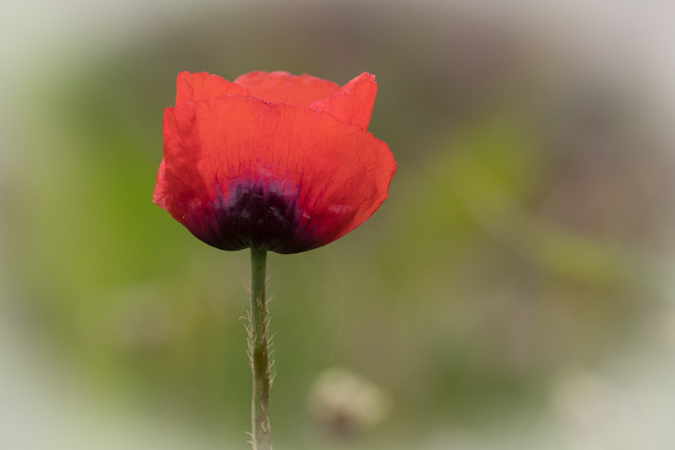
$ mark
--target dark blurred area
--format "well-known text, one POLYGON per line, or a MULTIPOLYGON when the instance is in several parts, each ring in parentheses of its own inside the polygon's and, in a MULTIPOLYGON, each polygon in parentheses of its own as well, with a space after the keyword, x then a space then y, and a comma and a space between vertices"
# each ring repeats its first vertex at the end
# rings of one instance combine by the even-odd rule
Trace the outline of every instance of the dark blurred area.
POLYGON ((299 2, 160 7, 152 2, 128 12, 135 20, 117 28, 104 20, 107 10, 85 10, 101 21, 101 39, 93 23, 62 40, 26 25, 25 32, 50 44, 21 56, 5 76, 0 182, 2 271, 0 288, 0 448, 193 449, 245 449, 250 411, 250 376, 243 319, 247 306, 248 252, 225 253, 205 246, 151 201, 162 150, 162 109, 174 103, 176 75, 182 70, 211 72, 230 80, 255 69, 307 73, 343 84, 364 71, 375 74, 380 87, 369 131, 389 144, 399 164, 387 201, 365 225, 328 247, 293 256, 270 255, 268 270, 276 376, 270 404, 274 449, 524 449, 672 448, 674 408, 666 399, 674 394, 675 311, 672 290, 674 204, 672 146, 649 121, 659 90, 646 82, 638 63, 588 58, 605 48, 590 40, 587 48, 570 48, 565 29, 578 42, 577 30, 479 8, 432 4, 299 2))

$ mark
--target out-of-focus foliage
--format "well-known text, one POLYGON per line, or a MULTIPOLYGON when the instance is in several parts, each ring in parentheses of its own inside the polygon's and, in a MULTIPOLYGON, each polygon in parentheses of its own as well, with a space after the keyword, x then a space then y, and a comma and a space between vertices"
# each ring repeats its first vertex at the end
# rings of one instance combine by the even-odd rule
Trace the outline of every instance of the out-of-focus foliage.
MULTIPOLYGON (((655 319, 668 312, 650 277, 672 235, 672 168, 658 144, 646 136, 635 113, 639 101, 563 58, 553 43, 534 42, 519 30, 458 15, 438 17, 420 10, 317 6, 298 10, 281 8, 207 11, 127 46, 57 69, 52 77, 41 77, 24 105, 26 128, 20 131, 21 170, 3 180, 4 222, 17 298, 10 301, 13 320, 24 335, 38 334, 89 384, 126 404, 169 413, 197 429, 238 442, 248 427, 250 377, 242 318, 247 307, 248 253, 225 253, 206 247, 151 202, 157 168, 162 156, 162 109, 173 103, 175 76, 182 70, 213 72, 229 79, 251 70, 286 70, 345 82, 364 70, 376 74, 380 89, 369 131, 389 144, 400 164, 388 200, 366 225, 329 247, 298 255, 269 257, 269 271, 276 365, 271 417, 278 448, 452 448, 424 437, 456 429, 449 441, 538 415, 551 416, 553 392, 568 372, 597 370, 608 356, 650 338, 655 319), (332 366, 343 366, 375 383, 392 403, 391 413, 379 424, 352 434, 326 434, 308 407, 313 383, 332 366)), ((555 433, 548 448, 556 448, 566 438, 555 433)))

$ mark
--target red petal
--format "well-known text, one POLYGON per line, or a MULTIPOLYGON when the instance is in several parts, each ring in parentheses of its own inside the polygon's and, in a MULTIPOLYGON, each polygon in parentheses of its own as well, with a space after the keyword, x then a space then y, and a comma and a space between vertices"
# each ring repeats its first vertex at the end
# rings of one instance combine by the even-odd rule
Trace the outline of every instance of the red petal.
POLYGON ((176 106, 189 102, 203 100, 210 98, 229 95, 250 95, 247 91, 240 86, 230 82, 216 75, 211 75, 205 72, 192 74, 186 71, 179 73, 177 81, 177 89, 176 106))
POLYGON ((270 186, 275 183, 294 186, 297 190, 297 202, 301 215, 298 241, 274 250, 283 254, 307 250, 327 244, 352 230, 368 219, 386 198, 390 181, 396 169, 396 163, 387 145, 356 125, 339 121, 329 114, 321 111, 282 104, 268 104, 250 97, 230 96, 169 108, 165 112, 164 133, 166 182, 174 203, 169 204, 171 215, 185 218, 183 222, 197 237, 214 246, 227 249, 218 215, 233 183, 244 180, 270 186))
POLYGON ((166 182, 165 167, 165 162, 162 158, 158 172, 155 190, 153 196, 153 202, 164 209, 168 211, 171 207, 170 202, 170 194, 167 181, 166 182))
POLYGON ((175 203, 166 179, 165 166, 165 162, 164 158, 161 162, 158 172, 157 180, 155 190, 153 196, 153 202, 168 212, 178 221, 184 224, 185 222, 180 208, 175 203))
POLYGON ((329 113, 339 120, 350 123, 356 123, 364 130, 366 130, 370 121, 372 112, 374 105, 377 92, 377 84, 373 75, 364 72, 360 75, 349 82, 337 93, 330 97, 313 102, 309 107, 320 109, 329 113))
POLYGON ((316 78, 306 74, 295 76, 283 71, 269 72, 256 71, 239 76, 234 82, 248 91, 252 95, 266 102, 281 103, 300 106, 307 106, 317 100, 328 97, 340 91, 340 86, 333 82, 316 78))

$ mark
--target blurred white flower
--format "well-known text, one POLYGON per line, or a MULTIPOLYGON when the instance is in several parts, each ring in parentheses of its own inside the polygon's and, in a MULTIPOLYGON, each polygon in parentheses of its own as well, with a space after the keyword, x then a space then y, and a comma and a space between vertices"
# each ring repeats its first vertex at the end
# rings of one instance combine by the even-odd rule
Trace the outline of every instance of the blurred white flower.
POLYGON ((393 404, 390 395, 381 388, 363 377, 341 369, 334 368, 324 371, 315 384, 309 407, 312 415, 322 428, 332 435, 338 437, 347 437, 371 427, 383 421, 391 411, 393 404))

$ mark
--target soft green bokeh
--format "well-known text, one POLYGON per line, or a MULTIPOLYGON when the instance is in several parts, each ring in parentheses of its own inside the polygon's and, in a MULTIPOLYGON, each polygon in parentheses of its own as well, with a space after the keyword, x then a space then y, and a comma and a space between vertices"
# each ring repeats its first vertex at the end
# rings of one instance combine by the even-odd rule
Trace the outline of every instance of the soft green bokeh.
POLYGON ((607 361, 619 354, 639 354, 672 347, 674 338, 658 331, 675 312, 664 299, 657 281, 672 242, 671 166, 664 153, 637 118, 641 98, 614 89, 610 82, 567 61, 553 43, 531 42, 524 30, 447 12, 444 16, 403 8, 317 6, 301 8, 209 8, 116 47, 49 66, 53 73, 27 75, 15 135, 16 169, 2 180, 4 234, 14 295, 6 308, 15 333, 65 366, 67 373, 96 393, 100 411, 133 409, 140 417, 170 417, 191 433, 243 449, 249 422, 250 377, 242 318, 247 308, 248 252, 226 253, 204 246, 151 201, 157 168, 162 156, 161 112, 175 100, 175 77, 181 70, 213 72, 229 79, 251 70, 286 70, 345 82, 364 71, 376 74, 380 89, 369 131, 389 144, 399 164, 388 201, 363 227, 325 248, 293 256, 270 255, 268 269, 276 365, 271 416, 275 448, 375 449, 524 448, 530 427, 545 435, 543 448, 569 448, 568 424, 566 388, 577 373, 605 374, 607 361), (392 400, 392 411, 381 424, 336 439, 311 417, 312 385, 325 370, 337 366, 369 379, 392 400))

